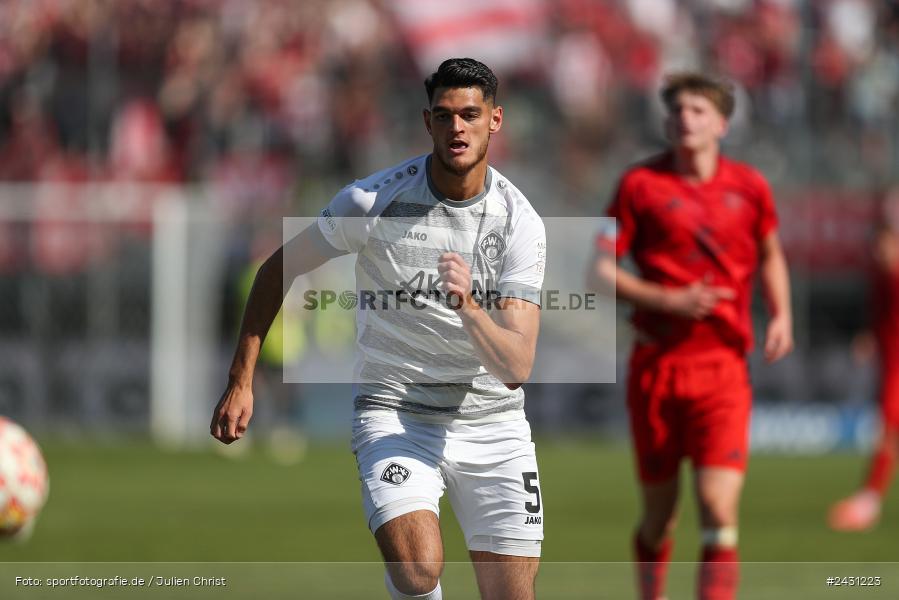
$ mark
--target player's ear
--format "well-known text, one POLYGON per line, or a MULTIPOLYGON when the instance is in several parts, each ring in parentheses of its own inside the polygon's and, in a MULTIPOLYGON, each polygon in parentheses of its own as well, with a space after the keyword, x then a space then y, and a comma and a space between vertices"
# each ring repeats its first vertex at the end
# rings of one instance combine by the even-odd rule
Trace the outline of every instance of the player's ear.
POLYGON ((719 127, 719 131, 718 138, 724 138, 727 134, 729 130, 729 120, 721 114, 720 119, 719 127))
POLYGON ((431 112, 428 108, 424 108, 422 113, 425 126, 429 134, 431 134, 431 112))
POLYGON ((503 110, 502 106, 496 106, 491 109, 491 116, 489 130, 490 133, 493 134, 497 133, 500 129, 502 125, 503 117, 503 110))

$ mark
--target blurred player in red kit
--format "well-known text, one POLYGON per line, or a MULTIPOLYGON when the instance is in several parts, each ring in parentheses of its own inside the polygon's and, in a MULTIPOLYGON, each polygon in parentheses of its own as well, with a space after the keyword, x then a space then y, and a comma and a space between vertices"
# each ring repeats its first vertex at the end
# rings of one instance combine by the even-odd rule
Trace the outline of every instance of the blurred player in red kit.
POLYGON ((872 248, 874 268, 872 284, 872 307, 874 336, 880 360, 880 388, 879 399, 881 423, 881 433, 870 462, 866 479, 861 489, 851 496, 835 504, 830 511, 828 521, 831 528, 840 531, 863 531, 872 528, 879 520, 882 500, 888 490, 899 454, 899 188, 887 196, 883 204, 872 248))
POLYGON ((614 288, 618 298, 633 305, 636 339, 629 365, 627 399, 642 496, 642 515, 633 539, 640 598, 656 600, 663 597, 679 495, 679 468, 682 458, 691 459, 701 522, 701 563, 698 576, 699 599, 730 599, 736 596, 739 572, 737 545, 738 505, 746 470, 751 393, 746 357, 752 343, 750 311, 752 280, 758 270, 770 315, 764 343, 765 360, 772 363, 791 351, 793 344, 788 270, 777 232, 777 217, 767 182, 754 168, 722 156, 719 148, 735 104, 731 85, 695 72, 670 76, 660 95, 668 112, 665 125, 671 148, 624 172, 607 215, 617 220, 598 234, 596 259, 590 274, 593 288, 614 288), (631 274, 618 266, 618 258, 630 252, 640 274, 631 274))

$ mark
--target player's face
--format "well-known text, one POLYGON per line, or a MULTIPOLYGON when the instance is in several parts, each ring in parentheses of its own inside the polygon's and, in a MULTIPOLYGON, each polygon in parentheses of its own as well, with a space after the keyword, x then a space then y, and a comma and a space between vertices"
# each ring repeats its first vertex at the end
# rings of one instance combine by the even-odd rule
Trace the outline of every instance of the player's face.
POLYGON ((694 152, 704 150, 718 144, 726 132, 727 128, 727 120, 710 100, 703 95, 684 91, 678 94, 670 107, 666 123, 666 128, 669 138, 675 147, 694 152))
POLYGON ((435 92, 430 108, 424 111, 424 118, 427 129, 434 143, 434 155, 446 170, 462 177, 486 159, 490 135, 499 131, 502 123, 502 107, 494 106, 493 100, 485 101, 481 89, 477 87, 464 87, 460 88, 438 88, 435 92))

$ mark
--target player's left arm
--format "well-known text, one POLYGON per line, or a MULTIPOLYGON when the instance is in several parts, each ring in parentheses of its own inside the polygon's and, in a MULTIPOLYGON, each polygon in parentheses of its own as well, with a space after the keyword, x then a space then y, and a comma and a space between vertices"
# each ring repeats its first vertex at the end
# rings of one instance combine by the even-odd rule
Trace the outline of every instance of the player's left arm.
POLYGON ((764 347, 765 360, 770 363, 780 360, 793 349, 793 323, 790 299, 790 286, 788 268, 779 237, 776 229, 772 229, 760 240, 760 259, 759 270, 762 287, 770 318, 767 326, 764 347))
POLYGON ((471 296, 472 282, 469 266, 458 253, 446 253, 439 259, 438 270, 447 295, 455 298, 461 320, 478 357, 487 370, 499 379, 510 389, 517 389, 530 375, 533 365, 539 328, 540 306, 520 298, 506 297, 493 300, 499 310, 495 311, 496 320, 471 296))

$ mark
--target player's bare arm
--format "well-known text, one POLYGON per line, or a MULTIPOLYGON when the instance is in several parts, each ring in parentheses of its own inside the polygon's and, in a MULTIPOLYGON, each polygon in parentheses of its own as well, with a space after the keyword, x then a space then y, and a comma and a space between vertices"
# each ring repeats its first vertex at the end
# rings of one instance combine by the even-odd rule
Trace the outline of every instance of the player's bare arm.
POLYGON ((771 231, 760 243, 760 260, 759 271, 764 295, 770 316, 766 331, 764 350, 765 360, 770 363, 781 359, 793 349, 792 317, 788 268, 779 237, 775 231, 771 231))
POLYGON ((440 258, 438 270, 448 296, 458 299, 460 317, 478 356, 487 370, 512 389, 519 387, 529 376, 533 365, 539 326, 539 307, 527 301, 513 298, 503 298, 498 303, 497 320, 493 319, 472 297, 472 288, 470 268, 458 253, 445 253, 440 258))
POLYGON ((612 289, 618 299, 632 304, 639 308, 666 313, 685 318, 700 320, 706 317, 719 302, 734 299, 736 294, 732 288, 709 285, 699 280, 683 287, 667 287, 641 278, 620 267, 614 255, 608 252, 598 251, 595 258, 592 269, 588 274, 588 284, 591 289, 599 292, 612 294, 612 289))
POLYGON ((214 411, 210 427, 211 435, 227 445, 241 438, 245 432, 253 412, 252 382, 257 359, 264 340, 282 304, 286 292, 283 282, 313 270, 338 254, 324 238, 318 227, 314 223, 273 253, 262 265, 256 275, 244 312, 236 351, 230 368, 228 385, 214 411), (284 255, 286 251, 292 257, 288 265, 292 272, 285 273, 284 255))

